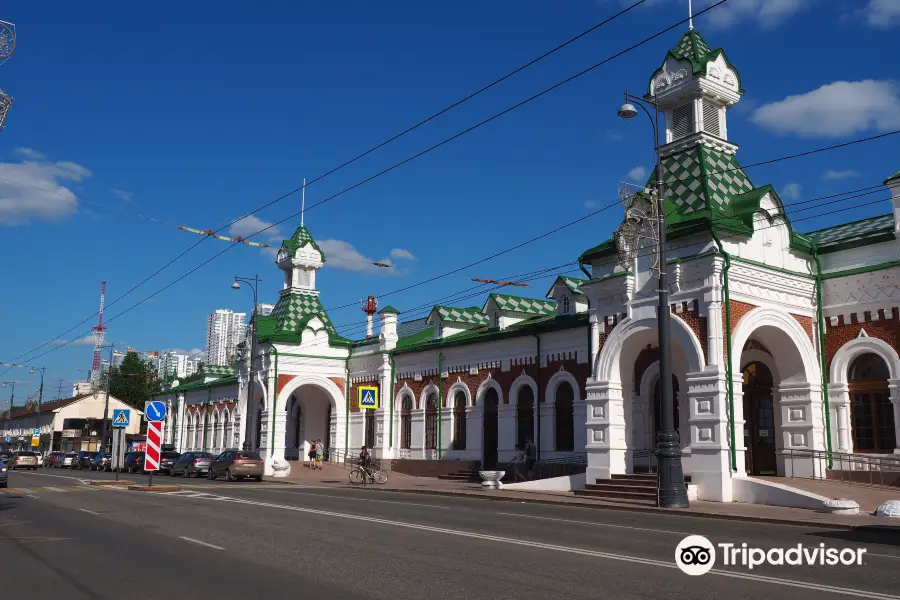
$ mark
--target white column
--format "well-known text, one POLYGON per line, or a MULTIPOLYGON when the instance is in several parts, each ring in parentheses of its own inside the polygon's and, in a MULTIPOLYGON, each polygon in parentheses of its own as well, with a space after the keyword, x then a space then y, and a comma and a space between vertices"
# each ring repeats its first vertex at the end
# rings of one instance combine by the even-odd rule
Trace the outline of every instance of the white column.
MULTIPOLYGON (((390 423, 391 407, 394 400, 394 395, 391 386, 391 368, 388 355, 384 354, 382 364, 379 368, 379 383, 380 391, 379 408, 376 412, 376 448, 380 457, 393 457, 390 436, 390 423)), ((393 446, 397 447, 397 432, 395 431, 393 437, 393 446)), ((382 321, 382 330, 384 325, 382 321)))
POLYGON ((850 402, 849 391, 849 386, 846 384, 831 384, 829 388, 829 397, 833 420, 832 425, 832 444, 835 451, 842 453, 852 453, 851 431, 849 409, 850 402))
POLYGON ((574 448, 575 452, 584 452, 587 444, 587 403, 583 400, 578 400, 574 402, 573 413, 574 439, 574 448))
POLYGON ((425 455, 424 449, 425 427, 425 413, 424 409, 413 409, 411 413, 411 422, 410 459, 424 459, 425 455))
MULTIPOLYGON (((688 403, 690 408, 688 422, 688 439, 682 442, 690 445, 690 471, 692 482, 698 486, 698 498, 704 501, 731 502, 733 498, 731 473, 730 430, 728 419, 728 408, 727 379, 722 371, 686 373, 688 403)), ((736 442, 739 473, 744 470, 743 431, 743 420, 736 420, 736 442)), ((736 410, 737 415, 743 415, 736 410)))
POLYGON ((507 404, 498 406, 498 462, 503 463, 510 461, 514 453, 514 447, 516 443, 517 428, 516 413, 516 406, 511 404, 507 404))
POLYGON ((895 433, 896 447, 893 452, 896 454, 900 454, 900 380, 895 379, 889 381, 890 400, 893 407, 895 433))
POLYGON ((586 477, 587 483, 593 483, 600 479, 611 479, 612 474, 625 474, 627 469, 626 419, 621 384, 612 382, 588 379, 586 389, 587 395, 586 402, 586 447, 588 462, 586 477))
MULTIPOLYGON (((595 314, 590 314, 590 366, 592 372, 599 350, 600 344, 600 325, 598 316, 595 314)), ((596 375, 591 372, 591 376, 596 375)))
POLYGON ((708 341, 708 351, 707 364, 725 367, 723 324, 722 307, 722 302, 716 299, 709 302, 706 307, 707 317, 708 341))
MULTIPOLYGON (((744 412, 743 389, 743 381, 742 374, 738 374, 732 373, 733 406, 734 412, 733 416, 734 430, 734 442, 736 469, 735 474, 738 476, 746 476, 746 454, 747 450, 745 442, 745 438, 748 426, 744 412)), ((729 448, 731 443, 731 430, 729 425, 727 433, 729 448)), ((730 412, 730 399, 728 399, 726 394, 726 405, 730 412)), ((774 411, 779 409, 773 405, 774 411)))
MULTIPOLYGON (((780 414, 781 445, 776 447, 788 449, 822 451, 825 449, 824 436, 824 420, 822 408, 821 391, 818 385, 804 382, 797 384, 782 384, 778 389, 778 399, 775 405, 780 414)), ((789 456, 778 456, 778 465, 779 475, 789 475, 793 472, 794 476, 807 477, 824 477, 825 460, 813 460, 808 457, 798 457, 792 461, 789 456)), ((778 423, 776 416, 776 428, 778 423)))

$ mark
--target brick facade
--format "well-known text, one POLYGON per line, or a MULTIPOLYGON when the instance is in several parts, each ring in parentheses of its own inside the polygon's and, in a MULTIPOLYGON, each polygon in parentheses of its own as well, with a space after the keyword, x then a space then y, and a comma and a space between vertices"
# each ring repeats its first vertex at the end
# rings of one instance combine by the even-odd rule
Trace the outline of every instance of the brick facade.
MULTIPOLYGON (((359 388, 365 386, 378 386, 378 376, 372 376, 364 379, 364 380, 353 382, 350 388, 350 413, 356 413, 360 412, 359 404, 358 400, 359 396, 359 388)), ((381 404, 385 400, 381 399, 379 403, 381 404)))
POLYGON ((807 316, 803 316, 791 313, 791 315, 801 326, 807 334, 811 342, 815 345, 814 337, 813 322, 812 317, 807 316))
MULTIPOLYGON (((736 328, 739 321, 748 313, 757 307, 753 305, 738 301, 733 300, 730 302, 731 308, 731 331, 733 332, 736 328)), ((728 331, 727 312, 723 306, 723 327, 723 331, 728 331)), ((725 359, 728 360, 730 353, 726 343, 724 351, 725 359)))
POLYGON ((703 317, 699 315, 699 302, 695 298, 690 305, 686 302, 681 303, 682 313, 677 313, 675 303, 670 308, 671 312, 683 320, 690 328, 697 337, 700 343, 703 354, 704 360, 708 360, 708 328, 707 317, 703 317))
POLYGON ((659 351, 658 347, 649 346, 642 349, 635 361, 634 368, 634 392, 640 393, 640 383, 644 373, 650 365, 659 360, 659 351))
POLYGON ((830 374, 831 363, 836 353, 841 347, 859 336, 861 330, 865 329, 867 336, 880 339, 887 343, 900 353, 900 309, 894 306, 891 310, 890 318, 886 318, 884 310, 878 310, 878 320, 872 321, 872 314, 867 311, 864 316, 864 321, 860 324, 855 313, 850 315, 850 322, 846 322, 843 315, 839 316, 837 325, 828 325, 826 320, 825 346, 826 360, 830 374))

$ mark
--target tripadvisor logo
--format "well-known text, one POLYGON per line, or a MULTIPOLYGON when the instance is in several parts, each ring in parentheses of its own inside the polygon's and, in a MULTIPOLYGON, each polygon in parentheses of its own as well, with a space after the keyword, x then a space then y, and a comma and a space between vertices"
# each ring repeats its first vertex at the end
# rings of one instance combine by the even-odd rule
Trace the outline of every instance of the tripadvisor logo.
POLYGON ((805 565, 834 566, 838 565, 851 566, 861 566, 866 549, 858 548, 831 548, 822 543, 817 546, 804 546, 800 544, 786 548, 776 548, 766 549, 751 547, 747 544, 721 543, 715 545, 704 536, 692 535, 683 539, 675 549, 675 561, 680 570, 688 575, 695 576, 706 574, 716 565, 718 555, 721 566, 735 566, 744 567, 750 570, 762 565, 781 566, 800 566, 805 565))

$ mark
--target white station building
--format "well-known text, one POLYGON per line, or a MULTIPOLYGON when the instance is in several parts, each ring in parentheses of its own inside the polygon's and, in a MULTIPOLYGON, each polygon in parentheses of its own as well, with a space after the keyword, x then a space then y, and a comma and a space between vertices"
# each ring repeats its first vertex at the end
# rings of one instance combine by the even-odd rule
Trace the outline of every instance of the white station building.
MULTIPOLYGON (((322 438, 333 461, 365 444, 406 472, 447 473, 463 463, 488 467, 510 459, 514 446, 532 435, 542 460, 582 462, 588 483, 649 468, 659 424, 657 302, 653 241, 642 237, 630 263, 621 259, 613 238, 585 251, 579 258, 585 278, 559 277, 542 300, 492 293, 480 307, 435 306, 427 320, 404 322, 395 308, 382 307, 378 335, 358 342, 343 338, 335 329, 321 303, 315 277, 327 258, 303 225, 282 245, 275 262, 284 274, 284 287, 270 316, 255 315, 256 343, 243 349, 236 371, 164 392, 170 407, 169 439, 181 450, 239 448, 247 441, 265 457, 269 474, 305 457, 304 442, 322 438), (362 386, 376 386, 380 402, 376 410, 359 409, 358 394, 362 386)), ((741 76, 721 49, 713 50, 696 30, 684 34, 649 80, 647 91, 665 114, 665 143, 661 149, 666 200, 674 389, 684 468, 702 500, 733 501, 739 483, 760 475, 827 476, 852 456, 861 464, 897 454, 900 438, 900 172, 884 182, 892 194, 893 211, 884 215, 803 234, 793 227, 773 186, 753 181, 736 159, 738 147, 728 136, 728 112, 743 96, 741 76)), ((647 198, 639 192, 629 210, 647 198)))

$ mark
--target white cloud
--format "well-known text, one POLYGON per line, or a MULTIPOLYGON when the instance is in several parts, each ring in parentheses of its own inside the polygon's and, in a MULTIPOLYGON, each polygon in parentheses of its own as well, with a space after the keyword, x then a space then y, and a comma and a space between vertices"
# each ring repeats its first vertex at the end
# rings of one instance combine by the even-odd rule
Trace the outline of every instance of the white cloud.
POLYGON ((627 173, 626 177, 634 181, 641 181, 645 180, 648 174, 648 169, 645 167, 639 166, 634 168, 627 173))
POLYGON ((609 141, 620 141, 624 139, 624 136, 619 132, 612 130, 606 131, 606 136, 609 141))
MULTIPOLYGON (((777 27, 794 16, 808 9, 813 4, 813 0, 732 0, 711 10, 700 17, 700 26, 706 21, 715 28, 726 29, 747 21, 755 22, 764 29, 771 29, 777 27)), ((705 8, 719 0, 705 0, 699 4, 699 9, 705 8)))
POLYGON ((65 339, 57 339, 50 342, 54 345, 60 346, 64 345, 73 346, 89 346, 93 347, 95 344, 95 339, 92 334, 84 337, 77 340, 71 342, 65 339))
MULTIPOLYGON (((707 24, 713 28, 726 29, 748 21, 757 23, 761 28, 770 29, 776 27, 812 6, 817 0, 731 0, 695 18, 695 25, 703 29, 707 24)), ((687 17, 687 3, 683 0, 649 0, 641 6, 648 9, 667 3, 684 10, 684 17, 687 17)), ((694 0, 694 15, 718 2, 720 0, 694 0)), ((618 0, 619 5, 626 6, 634 4, 634 0, 618 0)))
POLYGON ((900 86, 890 81, 865 80, 856 82, 840 81, 824 85, 817 89, 804 94, 789 96, 783 100, 762 106, 752 115, 752 120, 759 125, 780 133, 791 133, 804 137, 840 137, 869 130, 886 131, 900 127, 900 86))
POLYGON ((887 29, 894 25, 900 24, 900 1, 896 0, 869 0, 861 12, 863 18, 868 26, 878 29, 887 29))
POLYGON ((398 248, 390 249, 390 256, 397 260, 408 260, 413 261, 418 260, 412 253, 405 249, 398 248))
POLYGON ((796 183, 790 182, 784 186, 779 195, 784 199, 797 200, 801 197, 802 191, 802 186, 796 183))
POLYGON ((860 176, 859 172, 852 170, 838 170, 828 169, 823 173, 822 178, 828 180, 838 180, 850 178, 855 178, 860 176))
POLYGON ((130 191, 118 189, 112 189, 111 192, 114 196, 123 201, 128 202, 132 202, 134 198, 134 194, 130 191))
POLYGON ((206 350, 199 348, 193 348, 188 350, 175 348, 177 349, 172 349, 172 351, 178 354, 186 355, 193 358, 191 360, 205 360, 205 356, 206 350))
POLYGON ((66 181, 78 183, 91 176, 91 171, 80 165, 67 161, 50 162, 45 160, 40 152, 26 148, 20 148, 16 151, 27 158, 21 163, 0 163, 0 225, 14 226, 26 224, 33 220, 50 221, 60 221, 76 213, 78 208, 78 200, 76 194, 60 183, 66 181))
POLYGON ((318 243, 326 257, 326 266, 346 271, 366 273, 375 273, 387 275, 398 275, 405 274, 405 270, 397 269, 389 256, 377 260, 364 256, 351 244, 342 240, 328 239, 318 241, 318 243), (379 262, 391 265, 391 268, 377 267, 371 263, 379 262))
POLYGON ((584 207, 587 209, 593 209, 597 207, 597 202, 593 200, 588 200, 584 202, 584 207))
POLYGON ((282 232, 278 226, 260 219, 254 215, 248 215, 238 220, 230 226, 228 231, 230 236, 247 238, 261 231, 258 236, 254 237, 252 241, 269 244, 269 248, 262 248, 263 253, 274 259, 277 254, 278 249, 283 238, 282 232))
POLYGON ((30 148, 20 147, 15 149, 15 152, 21 155, 27 159, 36 160, 41 160, 45 159, 45 155, 38 151, 30 148))

